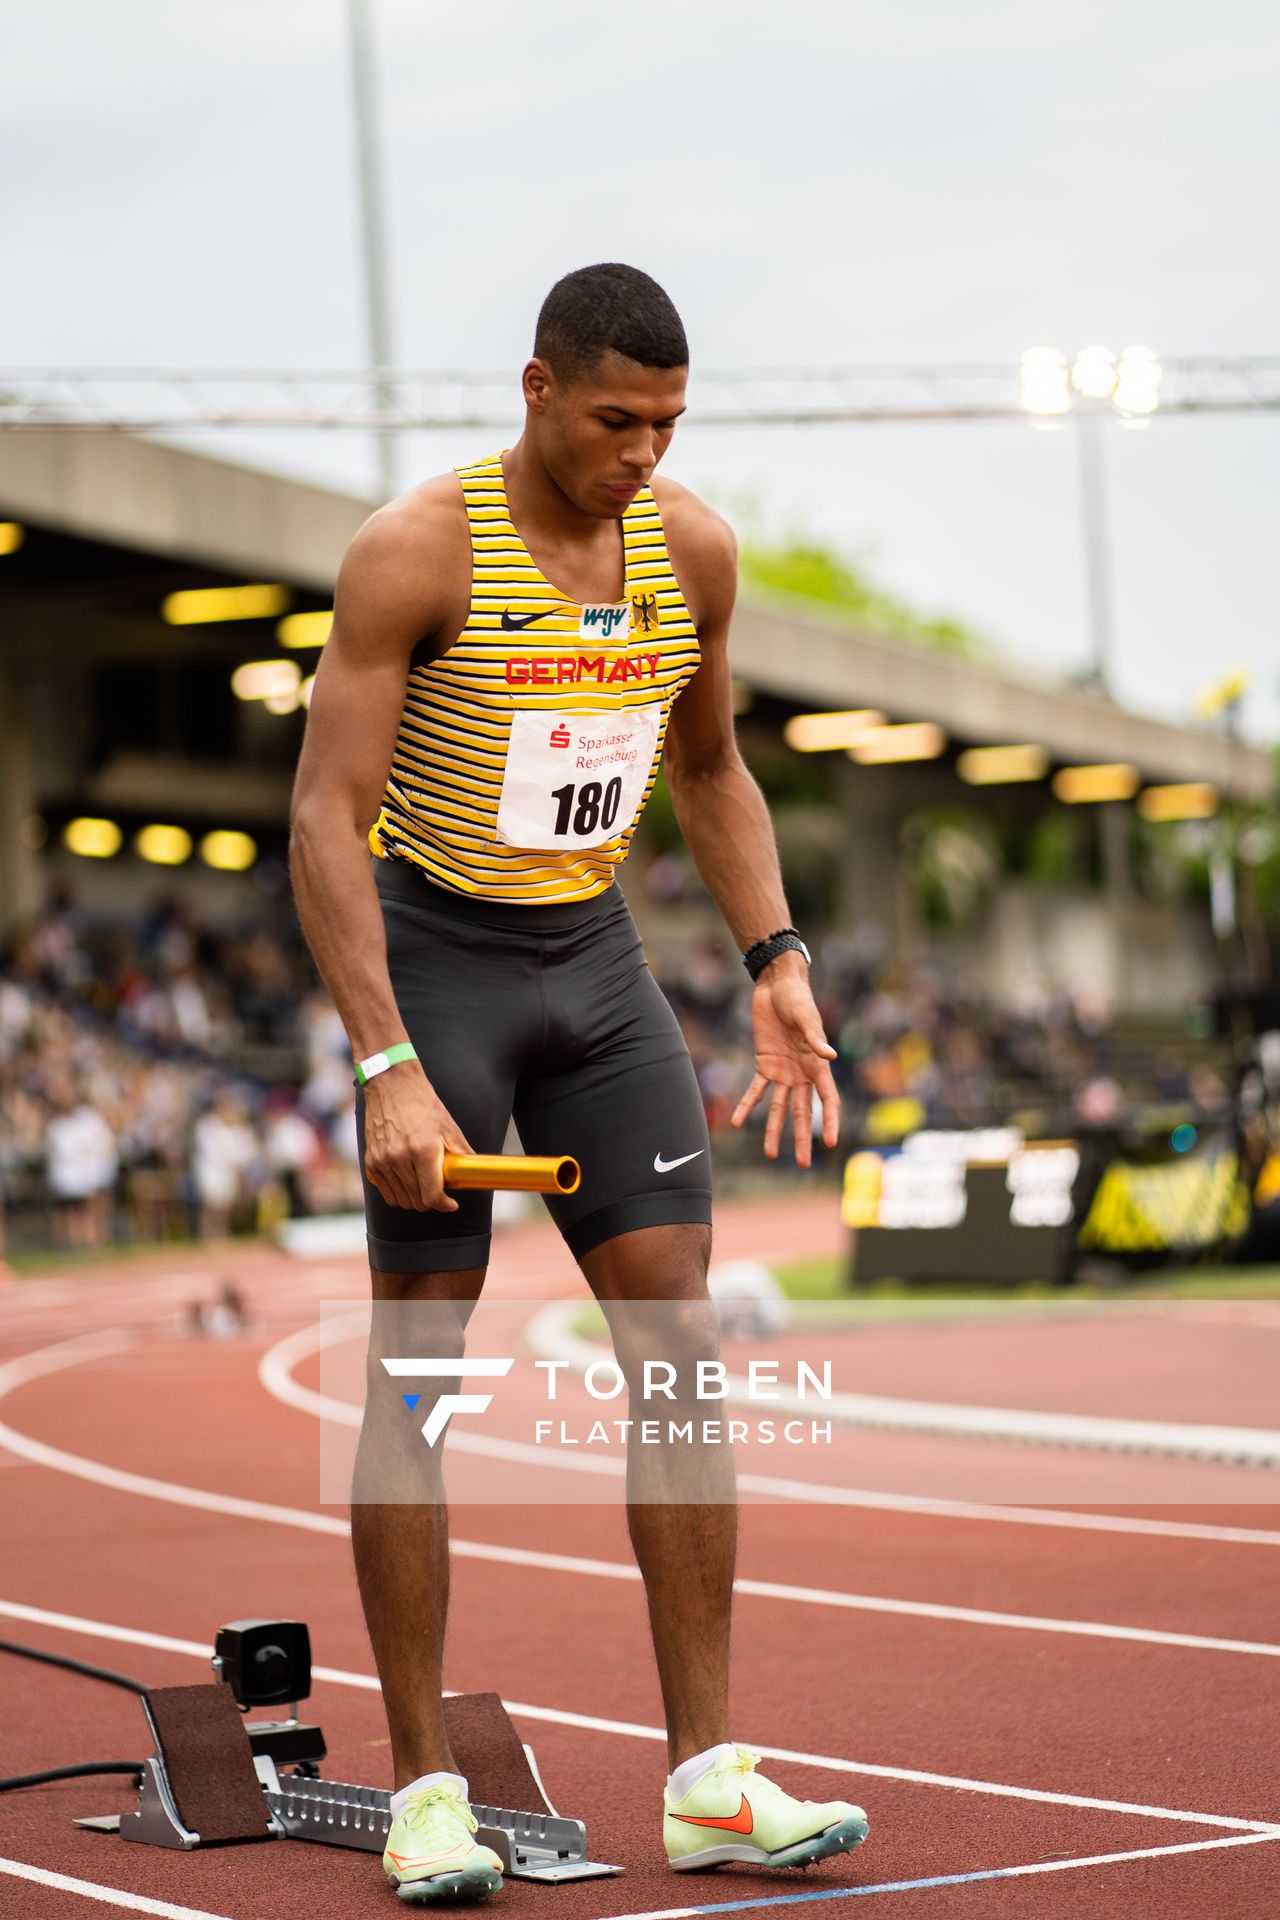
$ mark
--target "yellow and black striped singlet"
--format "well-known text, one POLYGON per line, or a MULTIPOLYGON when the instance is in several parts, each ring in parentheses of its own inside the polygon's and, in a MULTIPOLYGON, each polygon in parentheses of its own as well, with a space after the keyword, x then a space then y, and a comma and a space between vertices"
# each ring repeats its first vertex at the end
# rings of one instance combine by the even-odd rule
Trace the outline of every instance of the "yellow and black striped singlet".
POLYGON ((625 598, 615 607, 586 607, 568 600, 539 571, 511 520, 500 456, 458 468, 472 538, 473 568, 470 607, 464 632, 440 659, 412 666, 381 812, 368 837, 374 854, 414 862, 435 884, 465 894, 513 902, 568 902, 590 898, 612 884, 655 780, 672 704, 700 664, 697 636, 668 557, 660 515, 650 488, 642 489, 624 514, 625 598), (498 819, 509 741, 518 715, 532 711, 599 716, 602 722, 636 707, 658 711, 657 738, 639 806, 615 837, 596 847, 529 849, 499 839, 498 819))

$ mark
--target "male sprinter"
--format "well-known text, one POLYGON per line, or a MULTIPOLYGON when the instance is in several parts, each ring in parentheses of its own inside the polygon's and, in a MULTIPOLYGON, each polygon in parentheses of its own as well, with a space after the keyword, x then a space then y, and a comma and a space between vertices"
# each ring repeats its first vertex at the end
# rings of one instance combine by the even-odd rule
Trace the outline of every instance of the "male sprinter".
MULTIPOLYGON (((753 975, 756 1072, 733 1117, 739 1126, 771 1087, 764 1150, 775 1159, 789 1111, 799 1165, 809 1164, 814 1090, 828 1146, 837 1142, 838 1103, 803 946, 789 919, 767 807, 734 746, 727 639, 735 588, 735 542, 723 521, 678 484, 652 480, 684 406, 688 353, 680 316, 648 275, 615 263, 569 273, 545 299, 522 384, 527 421, 515 448, 419 486, 371 516, 341 567, 333 629, 315 685, 295 792, 291 866, 302 926, 346 1027, 357 1066, 373 1293, 393 1317, 402 1302, 453 1315, 460 1331, 483 1286, 490 1244, 490 1196, 442 1190, 442 1152, 498 1153, 513 1113, 526 1154, 572 1153, 583 1169, 579 1192, 546 1203, 613 1327, 619 1366, 631 1381, 639 1354, 620 1340, 621 1302, 665 1302, 682 1353, 715 1353, 714 1312, 706 1288, 711 1212, 708 1130, 677 1021, 649 973, 617 876, 661 761, 689 850, 753 975)), ((737 1515, 730 1460, 710 1502, 665 1504, 654 1448, 631 1449, 627 1525, 645 1586, 669 1741, 662 1837, 676 1869, 732 1860, 798 1866, 858 1844, 866 1817, 851 1804, 799 1802, 754 1770, 759 1756, 729 1738, 727 1678, 737 1515)), ((372 1463, 389 1457, 384 1394, 370 1394, 357 1462, 352 1534, 359 1588, 388 1713, 396 1781, 384 1868, 406 1902, 486 1894, 501 1885, 499 1859, 473 1840, 476 1825, 444 1726, 440 1692, 450 1562, 443 1500, 399 1506, 372 1463)))

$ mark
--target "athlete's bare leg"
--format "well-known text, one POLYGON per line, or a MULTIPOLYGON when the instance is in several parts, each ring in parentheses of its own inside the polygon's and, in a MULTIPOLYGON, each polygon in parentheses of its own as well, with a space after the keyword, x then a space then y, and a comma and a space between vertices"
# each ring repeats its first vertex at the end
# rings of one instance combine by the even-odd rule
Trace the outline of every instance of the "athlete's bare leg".
MULTIPOLYGON (((439 1450, 420 1444, 407 1449, 405 1437, 417 1435, 380 1364, 382 1354, 462 1354, 466 1320, 484 1282, 485 1268, 433 1274, 373 1273, 374 1318, 365 1413, 355 1467, 351 1513, 352 1543, 362 1604, 381 1685, 391 1742, 396 1790, 435 1770, 458 1772, 443 1719, 443 1656, 449 1593, 448 1515, 444 1499, 439 1450), (409 1308, 403 1332, 399 1327, 398 1302, 409 1308), (431 1312, 431 1303, 440 1303, 439 1323, 431 1312)), ((432 1395, 458 1382, 423 1383, 420 1409, 424 1419, 432 1395)))
MULTIPOLYGON (((728 1705, 730 1622, 737 1536, 736 1484, 730 1448, 642 1445, 632 1427, 628 1452, 628 1524, 632 1545, 645 1583, 652 1637, 664 1703, 670 1767, 730 1738, 728 1705)), ((667 1359, 677 1366, 678 1400, 650 1402, 644 1413, 682 1421, 717 1414, 717 1407, 696 1401, 692 1389, 697 1360, 718 1358, 718 1321, 705 1286, 712 1232, 706 1225, 655 1226, 615 1237, 581 1258, 581 1268, 609 1317, 618 1361, 632 1388, 631 1414, 639 1419, 642 1360, 667 1359), (649 1310, 627 1311, 626 1303, 654 1303, 649 1310)))

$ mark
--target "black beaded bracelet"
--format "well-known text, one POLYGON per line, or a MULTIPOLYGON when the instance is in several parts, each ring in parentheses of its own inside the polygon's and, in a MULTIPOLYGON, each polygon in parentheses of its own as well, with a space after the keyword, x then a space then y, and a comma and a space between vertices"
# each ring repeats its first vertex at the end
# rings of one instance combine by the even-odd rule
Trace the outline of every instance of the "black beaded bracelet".
POLYGON ((788 951, 799 951, 807 963, 811 963, 811 954, 795 927, 788 927, 772 934, 753 945, 743 956, 743 963, 753 982, 758 980, 761 973, 779 955, 788 951))

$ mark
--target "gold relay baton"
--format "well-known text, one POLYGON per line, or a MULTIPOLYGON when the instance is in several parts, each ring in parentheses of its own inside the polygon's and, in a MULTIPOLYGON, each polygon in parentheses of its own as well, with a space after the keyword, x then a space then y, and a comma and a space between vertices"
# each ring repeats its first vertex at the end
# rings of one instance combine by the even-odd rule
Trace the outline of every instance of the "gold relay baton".
POLYGON ((445 1154, 443 1160, 443 1181, 446 1188, 461 1190, 505 1190, 571 1194, 578 1190, 581 1178, 580 1165, 570 1156, 535 1157, 531 1156, 445 1154))

